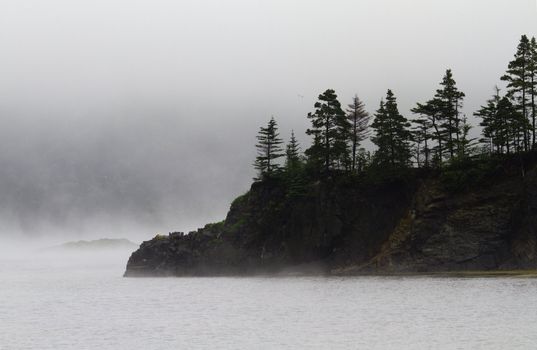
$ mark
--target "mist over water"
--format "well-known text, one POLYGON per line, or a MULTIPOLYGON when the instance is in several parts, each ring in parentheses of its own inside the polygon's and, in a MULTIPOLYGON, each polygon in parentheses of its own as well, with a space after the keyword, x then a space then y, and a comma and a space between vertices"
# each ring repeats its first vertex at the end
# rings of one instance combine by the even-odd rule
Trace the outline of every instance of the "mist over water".
POLYGON ((467 94, 464 111, 469 117, 489 97, 511 58, 520 34, 536 35, 537 29, 534 0, 506 1, 357 1, 213 1, 70 1, 7 0, 0 3, 0 236, 85 238, 126 237, 138 240, 175 230, 189 231, 209 222, 223 219, 232 199, 246 191, 254 174, 251 164, 255 156, 255 133, 274 114, 286 140, 293 128, 305 149, 309 143, 306 115, 311 110, 317 95, 329 87, 335 89, 344 105, 357 92, 372 113, 388 87, 394 89, 404 114, 417 102, 430 98, 447 67, 452 68, 461 90, 467 94))
POLYGON ((455 278, 324 278, 320 277, 254 278, 122 278, 126 254, 118 254, 115 259, 104 256, 68 258, 0 259, 0 349, 41 349, 163 349, 176 348, 205 349, 209 348, 258 349, 450 349, 462 348, 505 349, 531 349, 537 341, 534 320, 537 309, 537 280, 512 278, 459 279, 455 278))
POLYGON ((224 219, 232 199, 246 192, 254 175, 253 165, 257 129, 274 116, 286 141, 293 129, 304 151, 310 143, 307 116, 321 91, 334 88, 344 106, 357 93, 372 113, 388 88, 395 90, 401 112, 409 117, 411 107, 432 97, 445 70, 452 67, 457 84, 466 94, 463 111, 476 126, 472 113, 489 98, 512 57, 521 34, 537 35, 537 8, 534 0, 404 0, 225 0, 1 0, 0 9, 0 350, 49 349, 354 349, 534 349, 537 339, 535 320, 537 313, 537 279, 516 278, 334 278, 312 277, 246 278, 123 278, 127 261, 135 247, 120 249, 56 249, 58 245, 83 239, 127 238, 137 245, 159 233, 190 230, 224 219))

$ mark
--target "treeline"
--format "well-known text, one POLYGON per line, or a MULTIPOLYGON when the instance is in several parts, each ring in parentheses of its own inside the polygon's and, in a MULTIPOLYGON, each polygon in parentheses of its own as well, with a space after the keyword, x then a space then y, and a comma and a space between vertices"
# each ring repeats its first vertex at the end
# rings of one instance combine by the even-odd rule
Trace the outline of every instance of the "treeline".
POLYGON ((496 94, 473 115, 479 118, 483 136, 479 139, 470 137, 471 126, 462 111, 465 94, 459 90, 451 70, 447 70, 438 88, 430 100, 418 104, 411 110, 413 117, 409 119, 400 113, 395 94, 390 89, 372 117, 366 110, 364 104, 356 95, 344 109, 339 101, 335 91, 330 89, 319 95, 313 111, 306 115, 312 124, 305 132, 312 137, 312 143, 303 153, 293 131, 286 147, 280 137, 275 119, 271 118, 266 127, 261 127, 257 139, 258 155, 254 164, 260 179, 283 173, 299 186, 301 175, 305 172, 322 175, 335 172, 360 173, 370 168, 381 169, 388 172, 411 168, 439 168, 447 164, 477 156, 510 154, 530 151, 536 149, 537 47, 537 40, 523 35, 514 56, 501 80, 506 82, 505 94, 496 86, 496 94), (362 145, 368 137, 377 149, 373 152, 367 151, 362 145))

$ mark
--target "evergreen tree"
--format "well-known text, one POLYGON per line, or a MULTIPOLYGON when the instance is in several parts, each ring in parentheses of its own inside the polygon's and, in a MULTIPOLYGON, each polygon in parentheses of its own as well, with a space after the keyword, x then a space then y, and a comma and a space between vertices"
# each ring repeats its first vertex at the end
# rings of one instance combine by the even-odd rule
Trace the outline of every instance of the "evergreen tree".
POLYGON ((387 91, 386 102, 381 101, 379 110, 377 111, 372 127, 375 133, 371 140, 378 148, 375 154, 375 163, 379 165, 388 165, 392 167, 408 167, 410 159, 410 146, 411 134, 409 130, 410 124, 405 117, 400 114, 398 108, 396 98, 391 90, 387 91))
MULTIPOLYGON (((443 117, 443 102, 437 98, 428 101, 424 104, 418 103, 416 107, 410 111, 421 116, 415 121, 422 130, 421 133, 428 133, 431 140, 436 142, 436 146, 432 147, 429 152, 433 152, 434 156, 433 160, 436 165, 441 164, 444 158, 445 142, 447 138, 447 131, 442 127, 445 125, 443 117), (430 132, 427 131, 431 128, 430 132)), ((427 158, 427 166, 430 164, 427 158)))
POLYGON ((536 142, 536 128, 537 108, 536 104, 537 94, 537 41, 535 37, 532 37, 530 44, 530 55, 529 76, 530 90, 531 102, 530 100, 531 108, 532 130, 532 147, 535 148, 536 142))
MULTIPOLYGON (((528 122, 524 122, 525 128, 522 133, 523 141, 522 145, 524 150, 528 150, 530 141, 528 112, 528 100, 531 90, 531 79, 530 75, 531 67, 531 63, 533 58, 531 52, 531 45, 530 41, 526 35, 523 35, 517 48, 514 60, 509 63, 507 72, 501 79, 507 82, 508 96, 514 100, 516 104, 516 107, 522 116, 523 120, 528 122)), ((532 130, 532 145, 535 144, 535 132, 532 130)), ((535 125, 535 121, 533 120, 531 125, 535 125)))
POLYGON ((522 143, 523 135, 529 126, 528 122, 512 103, 511 99, 505 96, 499 100, 497 104, 496 116, 494 125, 497 139, 497 142, 505 148, 506 153, 511 153, 512 149, 516 152, 522 151, 523 147, 522 143))
POLYGON ((286 159, 285 164, 286 168, 285 179, 287 186, 287 197, 296 197, 304 195, 306 192, 307 184, 303 165, 300 154, 300 146, 292 130, 290 139, 286 147, 286 159))
POLYGON ((472 127, 467 121, 466 115, 461 120, 461 131, 460 136, 457 147, 458 153, 458 158, 463 159, 469 157, 473 152, 475 148, 476 144, 476 138, 470 138, 469 134, 472 127))
POLYGON ((371 153, 364 148, 360 148, 357 150, 356 159, 356 170, 359 172, 363 171, 370 165, 371 161, 371 153))
POLYGON ((449 152, 450 157, 452 160, 458 150, 456 149, 459 144, 459 140, 462 132, 461 128, 460 111, 465 94, 459 91, 456 85, 451 69, 447 69, 445 75, 441 83, 442 88, 437 90, 435 97, 440 103, 439 105, 441 109, 441 119, 444 123, 440 126, 445 130, 446 140, 446 147, 449 152))
POLYGON ((496 94, 488 101, 486 106, 482 106, 474 115, 483 119, 479 125, 483 127, 482 131, 484 138, 488 145, 490 152, 500 154, 518 152, 525 149, 524 142, 524 136, 525 132, 530 126, 528 122, 512 102, 512 99, 507 96, 501 97, 498 88, 496 88, 496 94))
POLYGON ((369 133, 368 129, 369 123, 369 115, 365 108, 364 104, 356 94, 351 102, 348 106, 347 111, 347 118, 349 121, 351 126, 350 135, 350 141, 352 149, 351 154, 352 163, 351 164, 351 171, 357 171, 357 152, 361 142, 367 138, 369 133))
POLYGON ((296 169, 300 161, 300 147, 298 141, 297 142, 293 129, 292 131, 290 140, 286 147, 286 167, 288 171, 292 171, 292 170, 296 169))
POLYGON ((496 93, 492 98, 488 100, 486 105, 481 107, 478 111, 474 113, 474 116, 479 117, 483 120, 479 124, 482 128, 482 133, 484 137, 482 138, 481 142, 486 144, 490 153, 504 154, 504 149, 509 153, 508 141, 506 138, 506 129, 502 119, 500 119, 498 113, 498 106, 500 99, 500 89, 496 87, 496 93))
POLYGON ((419 169, 422 165, 421 159, 425 160, 423 166, 427 169, 430 165, 430 155, 431 151, 429 145, 429 140, 431 140, 432 130, 432 124, 427 116, 422 115, 417 118, 412 120, 413 126, 411 131, 412 133, 412 138, 415 144, 415 154, 416 162, 419 169))
MULTIPOLYGON (((323 147, 320 133, 312 134, 313 138, 312 144, 309 148, 305 150, 304 154, 305 154, 307 160, 307 164, 308 168, 318 173, 323 168, 324 164, 323 151, 323 147)), ((305 132, 308 133, 308 131, 305 132)))
POLYGON ((279 137, 277 124, 274 118, 272 116, 266 127, 261 127, 257 137, 258 142, 256 146, 258 153, 254 165, 255 168, 258 172, 258 179, 263 179, 263 178, 271 175, 279 169, 279 165, 275 161, 284 155, 281 146, 283 142, 279 137))
POLYGON ((323 164, 324 171, 327 172, 336 165, 340 166, 346 162, 349 157, 349 152, 347 142, 350 126, 341 107, 334 90, 329 89, 319 96, 319 101, 314 104, 315 112, 307 114, 313 126, 306 131, 307 134, 313 136, 314 140, 312 145, 306 152, 312 163, 319 164, 323 164))

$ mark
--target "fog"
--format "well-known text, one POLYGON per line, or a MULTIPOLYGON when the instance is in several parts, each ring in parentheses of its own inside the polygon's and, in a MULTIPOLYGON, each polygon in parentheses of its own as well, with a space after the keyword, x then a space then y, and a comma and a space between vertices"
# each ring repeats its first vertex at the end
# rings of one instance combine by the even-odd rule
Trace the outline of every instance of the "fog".
POLYGON ((393 89, 405 116, 416 102, 431 98, 446 68, 452 68, 460 89, 466 93, 464 112, 469 116, 490 96, 513 55, 521 34, 537 35, 537 6, 535 0, 408 0, 319 1, 191 0, 182 1, 148 0, 3 0, 0 6, 0 234, 2 238, 29 237, 64 239, 126 237, 136 241, 173 230, 187 231, 225 217, 231 199, 248 190, 254 172, 251 165, 255 156, 255 136, 258 128, 274 115, 286 140, 293 128, 305 149, 310 141, 303 133, 309 124, 305 117, 320 92, 333 87, 345 105, 356 92, 372 113, 388 88, 393 89))

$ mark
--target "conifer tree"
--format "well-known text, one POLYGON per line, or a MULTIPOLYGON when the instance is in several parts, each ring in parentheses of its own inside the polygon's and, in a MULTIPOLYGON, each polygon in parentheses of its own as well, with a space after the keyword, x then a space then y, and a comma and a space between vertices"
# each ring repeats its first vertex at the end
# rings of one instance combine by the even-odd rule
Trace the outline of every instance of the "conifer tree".
POLYGON ((412 138, 415 144, 415 155, 418 168, 422 166, 422 156, 423 154, 424 166, 427 169, 430 165, 430 155, 431 151, 429 145, 429 140, 431 140, 432 128, 432 124, 428 117, 424 115, 419 116, 418 118, 411 120, 414 125, 411 130, 412 134, 412 138))
MULTIPOLYGON (((528 100, 531 90, 531 84, 530 71, 532 59, 531 49, 531 45, 530 41, 526 35, 523 35, 520 40, 514 60, 509 63, 507 72, 501 79, 507 82, 508 96, 514 100, 516 107, 522 116, 523 120, 528 122, 524 122, 525 128, 522 133, 523 141, 522 148, 527 151, 530 143, 528 111, 528 100)), ((532 130, 532 144, 535 144, 535 132, 532 130)), ((531 125, 535 125, 534 120, 531 125)))
POLYGON ((465 115, 461 120, 461 126, 460 124, 461 129, 460 136, 457 147, 458 153, 457 155, 459 159, 467 158, 472 154, 474 149, 476 145, 476 138, 470 138, 469 134, 472 127, 468 122, 465 115))
POLYGON ((286 168, 285 179, 287 186, 287 197, 298 197, 306 194, 307 182, 304 173, 304 169, 300 154, 300 146, 292 130, 290 139, 286 147, 286 159, 285 164, 286 168))
POLYGON ((288 170, 292 170, 296 169, 300 161, 300 147, 298 141, 297 141, 293 130, 292 129, 290 140, 286 147, 286 167, 288 170))
POLYGON ((499 117, 498 112, 498 106, 500 99, 500 89, 496 87, 496 93, 492 98, 488 100, 486 105, 481 107, 478 111, 474 113, 474 116, 479 117, 483 120, 479 124, 482 128, 483 139, 480 141, 485 143, 490 153, 504 154, 504 149, 508 150, 510 147, 505 148, 507 142, 505 133, 506 129, 503 122, 499 117))
POLYGON ((279 137, 277 124, 273 116, 269 121, 267 127, 261 127, 257 137, 258 142, 256 146, 258 154, 255 161, 254 166, 258 173, 258 179, 262 179, 271 175, 279 169, 279 165, 275 161, 284 155, 281 146, 283 142, 279 137))
POLYGON ((537 41, 535 37, 532 37, 530 44, 530 54, 529 77, 530 88, 531 102, 530 100, 531 108, 532 130, 532 147, 535 148, 536 142, 536 128, 537 108, 536 104, 537 94, 537 41))
POLYGON ((370 165, 371 161, 371 152, 367 150, 364 148, 360 148, 357 150, 356 159, 356 170, 359 172, 363 171, 367 168, 366 167, 370 165))
POLYGON ((452 160, 458 150, 456 149, 459 144, 459 140, 462 132, 461 128, 460 111, 465 94, 459 91, 456 85, 451 69, 447 69, 445 75, 441 83, 442 88, 437 90, 435 98, 442 103, 440 104, 443 124, 441 125, 444 130, 447 137, 446 142, 446 147, 449 152, 450 157, 452 160))
POLYGON ((511 153, 512 150, 516 152, 522 150, 521 138, 523 138, 523 134, 528 127, 528 122, 516 108, 509 97, 505 96, 498 101, 496 111, 495 121, 494 125, 497 141, 500 146, 500 152, 503 144, 506 153, 511 153))
POLYGON ((524 150, 524 133, 530 126, 527 119, 524 118, 521 112, 517 110, 516 106, 512 103, 512 99, 508 96, 501 97, 498 88, 496 88, 496 94, 488 101, 486 106, 482 106, 474 115, 483 119, 479 125, 483 127, 482 131, 484 138, 488 145, 490 152, 500 154, 516 152, 524 150))
POLYGON ((409 129, 410 125, 406 118, 399 113, 396 98, 391 90, 387 91, 386 102, 381 101, 379 109, 376 114, 372 127, 375 133, 371 140, 378 148, 375 154, 375 163, 381 165, 388 165, 392 167, 408 167, 410 159, 410 146, 411 134, 409 129))
POLYGON ((312 126, 305 132, 314 138, 313 144, 306 152, 312 163, 319 164, 323 164, 324 171, 327 172, 335 165, 344 163, 349 153, 347 143, 348 133, 350 126, 341 107, 334 90, 329 89, 319 96, 319 101, 314 104, 315 112, 308 114, 308 118, 311 120, 312 126))
MULTIPOLYGON (((424 104, 418 103, 416 107, 410 111, 421 116, 414 121, 421 127, 423 132, 423 128, 432 128, 429 134, 431 140, 436 142, 436 146, 435 146, 429 150, 434 153, 434 158, 433 158, 435 165, 441 164, 444 158, 444 146, 447 139, 447 131, 442 127, 445 125, 443 117, 443 102, 437 98, 428 101, 424 104)), ((427 160, 427 165, 429 165, 429 160, 427 160)))
POLYGON ((369 115, 365 108, 364 104, 356 94, 353 98, 352 103, 348 105, 347 111, 347 119, 349 120, 351 127, 350 132, 351 154, 352 163, 351 164, 351 171, 357 171, 357 152, 361 142, 367 138, 369 133, 368 129, 369 125, 369 115))

